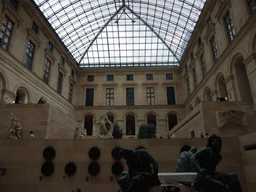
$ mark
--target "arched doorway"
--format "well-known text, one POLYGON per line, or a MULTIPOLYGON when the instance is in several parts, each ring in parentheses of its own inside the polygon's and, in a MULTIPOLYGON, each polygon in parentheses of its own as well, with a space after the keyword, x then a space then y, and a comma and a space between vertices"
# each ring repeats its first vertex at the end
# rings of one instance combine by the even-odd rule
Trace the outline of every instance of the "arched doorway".
POLYGON ((205 92, 205 100, 208 102, 212 102, 211 90, 208 88, 205 92))
POLYGON ((238 84, 238 86, 240 94, 241 101, 247 101, 251 102, 253 101, 251 91, 247 74, 245 66, 242 62, 243 61, 242 58, 236 62, 234 68, 235 66, 235 71, 238 84))
POLYGON ((197 107, 197 104, 198 106, 201 102, 201 100, 198 96, 195 102, 195 107, 197 107))
POLYGON ((25 104, 27 99, 27 97, 25 91, 21 89, 18 89, 16 93, 15 104, 25 104))
POLYGON ((176 125, 177 125, 177 115, 173 113, 171 113, 168 115, 168 119, 169 131, 176 125))
POLYGON ((147 124, 154 124, 156 127, 156 115, 154 114, 148 114, 147 117, 147 124))
MULTIPOLYGON (((109 120, 113 123, 114 123, 114 116, 110 114, 107 115, 109 120)), ((106 125, 108 128, 109 129, 111 125, 107 122, 106 125)))
POLYGON ((86 115, 84 119, 84 127, 87 131, 87 135, 90 136, 92 136, 93 124, 93 116, 91 115, 86 115))
POLYGON ((224 77, 222 74, 218 79, 217 83, 218 87, 219 97, 226 97, 228 100, 228 95, 226 85, 224 82, 224 77))
POLYGON ((126 116, 126 135, 129 135, 131 131, 132 136, 133 135, 135 135, 135 116, 131 114, 130 114, 126 116))

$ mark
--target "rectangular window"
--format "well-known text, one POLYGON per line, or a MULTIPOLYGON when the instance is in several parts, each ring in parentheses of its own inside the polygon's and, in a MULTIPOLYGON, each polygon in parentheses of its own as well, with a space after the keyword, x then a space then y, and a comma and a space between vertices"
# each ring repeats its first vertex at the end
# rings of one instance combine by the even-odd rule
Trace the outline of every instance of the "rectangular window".
POLYGON ((44 72, 43 81, 48 84, 49 80, 49 77, 51 65, 50 61, 47 59, 46 60, 44 72))
POLYGON ((186 80, 187 88, 187 92, 189 96, 190 94, 190 89, 189 78, 187 78, 186 80))
POLYGON ((6 49, 7 50, 9 43, 11 35, 12 27, 13 29, 13 23, 8 19, 10 18, 5 17, 3 23, 0 34, 1 44, 0 44, 2 48, 6 49))
POLYGON ((256 10, 256 0, 246 0, 248 1, 248 5, 251 13, 252 15, 256 10))
POLYGON ((71 71, 71 76, 74 77, 75 75, 73 68, 71 71))
POLYGON ((34 54, 35 46, 31 41, 28 41, 28 45, 25 58, 25 66, 29 69, 33 68, 32 67, 32 63, 34 54))
POLYGON ((61 93, 62 87, 63 75, 60 71, 59 73, 58 84, 57 89, 57 91, 60 95, 61 93))
POLYGON ((168 105, 174 105, 175 103, 175 98, 174 87, 167 87, 167 97, 168 105))
POLYGON ((65 61, 65 60, 62 56, 60 60, 61 65, 63 65, 64 67, 65 61))
POLYGON ((87 80, 88 81, 94 81, 94 75, 88 75, 87 80))
POLYGON ((209 18, 207 22, 208 27, 210 27, 212 23, 211 20, 211 18, 209 18))
POLYGON ((206 73, 206 70, 204 57, 203 54, 200 58, 200 59, 202 70, 203 77, 205 77, 206 73))
POLYGON ((146 90, 147 104, 150 105, 154 105, 155 103, 155 102, 154 87, 147 87, 146 90))
POLYGON ((126 88, 126 105, 134 105, 134 88, 126 88))
POLYGON ((94 89, 86 89, 86 106, 93 106, 93 101, 94 93, 94 89))
POLYGON ((216 62, 218 58, 217 45, 215 41, 214 35, 210 41, 212 49, 213 59, 214 57, 214 62, 216 62))
POLYGON ((13 8, 17 10, 18 6, 18 1, 16 0, 9 0, 9 2, 12 6, 13 8))
POLYGON ((166 74, 166 80, 173 80, 173 75, 171 74, 166 74))
POLYGON ((193 72, 194 82, 194 86, 196 89, 197 85, 197 80, 196 71, 194 67, 193 72))
POLYGON ((107 81, 113 81, 114 80, 114 76, 112 75, 107 75, 107 81))
POLYGON ((48 44, 48 48, 52 53, 53 49, 53 46, 51 42, 49 42, 48 44))
POLYGON ((106 91, 106 106, 113 106, 114 104, 114 88, 107 88, 106 91))
POLYGON ((227 35, 230 42, 234 39, 235 33, 232 21, 230 17, 229 11, 226 16, 224 18, 226 29, 227 35))
POLYGON ((69 102, 72 103, 73 91, 73 84, 70 83, 69 94, 69 102))
POLYGON ((127 76, 127 81, 132 80, 133 80, 133 76, 134 75, 130 74, 128 75, 127 76))
POLYGON ((153 80, 153 74, 146 74, 146 80, 153 80))
POLYGON ((38 26, 33 22, 32 27, 32 29, 37 35, 38 31, 38 26))

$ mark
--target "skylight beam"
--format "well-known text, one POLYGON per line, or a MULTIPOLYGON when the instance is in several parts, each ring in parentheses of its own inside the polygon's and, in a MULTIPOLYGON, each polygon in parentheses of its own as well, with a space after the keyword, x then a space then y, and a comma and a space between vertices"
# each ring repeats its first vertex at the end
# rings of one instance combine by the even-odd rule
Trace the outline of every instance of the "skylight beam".
POLYGON ((88 51, 92 45, 101 33, 105 28, 113 19, 123 8, 123 6, 119 8, 116 12, 105 24, 97 34, 94 38, 90 44, 87 48, 85 52, 78 63, 79 65, 83 59, 85 55, 88 51))
POLYGON ((124 6, 132 13, 140 20, 155 34, 162 42, 168 49, 171 53, 172 51, 172 53, 176 59, 180 62, 180 59, 177 57, 176 56, 172 50, 171 49, 161 37, 155 32, 153 28, 138 15, 131 9, 126 5, 124 6))

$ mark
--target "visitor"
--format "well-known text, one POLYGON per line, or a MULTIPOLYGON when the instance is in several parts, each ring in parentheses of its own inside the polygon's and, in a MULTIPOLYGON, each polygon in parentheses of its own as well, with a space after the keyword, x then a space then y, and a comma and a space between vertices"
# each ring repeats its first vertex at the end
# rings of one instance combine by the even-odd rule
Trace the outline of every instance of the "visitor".
POLYGON ((30 139, 34 139, 35 137, 32 130, 31 132, 30 130, 30 139))

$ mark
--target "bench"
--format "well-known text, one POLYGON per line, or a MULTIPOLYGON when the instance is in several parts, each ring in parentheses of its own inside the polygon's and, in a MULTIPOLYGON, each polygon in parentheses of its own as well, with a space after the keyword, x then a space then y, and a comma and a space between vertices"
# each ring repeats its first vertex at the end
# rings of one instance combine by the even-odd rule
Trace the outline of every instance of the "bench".
POLYGON ((162 183, 159 187, 155 187, 151 189, 150 188, 150 192, 161 192, 164 187, 171 186, 175 186, 179 187, 181 192, 190 192, 192 191, 192 187, 184 186, 186 185, 178 184, 176 185, 167 181, 166 180, 167 177, 171 179, 185 181, 193 182, 195 180, 197 173, 195 172, 173 172, 169 173, 158 173, 158 177, 161 183, 162 183), (161 188, 161 190, 158 189, 161 188))

